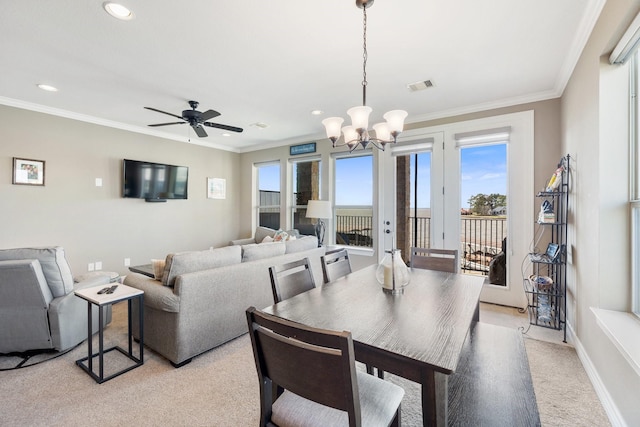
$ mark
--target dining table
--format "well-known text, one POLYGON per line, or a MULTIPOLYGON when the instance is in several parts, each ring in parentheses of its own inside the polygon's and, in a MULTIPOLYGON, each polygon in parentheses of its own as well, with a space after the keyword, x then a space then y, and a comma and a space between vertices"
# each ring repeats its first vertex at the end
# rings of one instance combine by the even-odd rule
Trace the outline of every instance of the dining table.
POLYGON ((421 395, 423 426, 447 426, 448 378, 456 369, 465 340, 473 323, 479 321, 479 300, 485 276, 478 276, 421 269, 411 269, 409 284, 396 294, 386 293, 376 278, 377 265, 372 265, 263 309, 267 313, 312 327, 338 331, 349 331, 352 336, 356 361, 421 384, 421 395))

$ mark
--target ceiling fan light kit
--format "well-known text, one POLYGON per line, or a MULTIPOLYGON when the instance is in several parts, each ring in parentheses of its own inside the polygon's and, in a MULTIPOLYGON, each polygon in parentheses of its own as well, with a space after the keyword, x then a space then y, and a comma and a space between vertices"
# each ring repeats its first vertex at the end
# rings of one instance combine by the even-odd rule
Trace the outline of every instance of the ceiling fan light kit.
POLYGON ((199 104, 197 101, 188 101, 188 102, 192 110, 183 110, 181 116, 170 113, 150 107, 143 107, 146 109, 175 117, 183 121, 177 122, 171 122, 147 125, 151 127, 155 127, 188 123, 194 130, 198 137, 207 137, 208 135, 202 126, 205 126, 239 133, 243 132, 243 129, 238 127, 210 122, 206 121, 221 115, 219 112, 210 109, 204 112, 197 111, 199 104))
POLYGON ((375 0, 356 0, 356 7, 363 9, 363 79, 362 83, 363 97, 362 106, 351 107, 347 112, 351 119, 351 125, 341 127, 344 121, 343 117, 330 117, 322 121, 326 131, 327 137, 331 140, 333 148, 346 145, 352 153, 360 145, 364 150, 370 144, 383 151, 387 143, 396 143, 398 135, 403 131, 404 121, 408 114, 405 110, 393 110, 382 115, 386 122, 379 123, 372 125, 376 137, 371 137, 368 130, 369 115, 372 111, 371 107, 366 106, 366 88, 368 83, 366 76, 367 50, 366 39, 367 19, 366 10, 373 4, 375 0), (339 141, 342 133, 343 140, 339 141))

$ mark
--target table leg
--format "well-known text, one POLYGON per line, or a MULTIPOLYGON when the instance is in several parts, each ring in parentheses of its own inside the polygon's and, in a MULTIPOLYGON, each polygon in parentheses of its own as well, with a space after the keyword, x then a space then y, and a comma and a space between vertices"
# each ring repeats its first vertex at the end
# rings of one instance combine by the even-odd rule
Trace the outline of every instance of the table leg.
POLYGON ((88 301, 88 342, 88 354, 87 365, 90 372, 93 372, 92 353, 93 353, 92 348, 92 303, 88 301))
POLYGON ((422 400, 423 426, 447 426, 448 420, 448 376, 444 374, 430 370, 425 370, 422 375, 423 379, 422 384, 422 400))
POLYGON ((104 334, 103 321, 103 306, 98 306, 99 318, 99 326, 98 324, 99 332, 99 362, 100 366, 99 371, 100 372, 99 376, 101 381, 104 379, 104 349, 103 338, 104 334))
MULTIPOLYGON (((144 363, 143 351, 144 343, 144 326, 143 322, 144 300, 144 294, 142 294, 138 297, 139 307, 139 329, 140 327, 139 336, 139 355, 140 363, 144 363)), ((131 338, 131 331, 128 332, 131 338)), ((129 319, 131 315, 129 312, 129 319)))

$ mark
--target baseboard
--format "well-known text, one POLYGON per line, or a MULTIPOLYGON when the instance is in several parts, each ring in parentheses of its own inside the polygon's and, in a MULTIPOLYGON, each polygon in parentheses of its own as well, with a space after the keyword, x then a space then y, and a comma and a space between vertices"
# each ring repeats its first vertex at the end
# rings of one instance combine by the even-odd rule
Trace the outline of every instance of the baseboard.
POLYGON ((616 405, 601 379, 596 369, 580 341, 576 336, 574 331, 572 325, 567 322, 567 341, 573 345, 586 373, 590 380, 598 397, 602 404, 606 414, 613 427, 628 427, 621 415, 616 405))

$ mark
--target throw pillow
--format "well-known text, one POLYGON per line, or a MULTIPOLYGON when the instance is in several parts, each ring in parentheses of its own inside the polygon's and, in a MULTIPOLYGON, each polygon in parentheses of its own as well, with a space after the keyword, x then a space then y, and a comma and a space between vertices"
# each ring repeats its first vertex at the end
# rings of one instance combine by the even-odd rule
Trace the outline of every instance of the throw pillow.
POLYGON ((154 279, 157 280, 162 280, 164 273, 166 259, 151 259, 151 261, 154 273, 154 279))
POLYGON ((263 240, 265 236, 268 236, 273 237, 276 232, 276 230, 270 228, 259 226, 258 226, 255 231, 254 238, 255 243, 259 243, 263 240))
POLYGON ((273 238, 274 241, 277 242, 284 241, 288 240, 289 235, 285 231, 281 230, 277 230, 273 238))
POLYGON ((263 240, 259 243, 270 243, 274 241, 274 238, 270 236, 265 236, 263 240))

